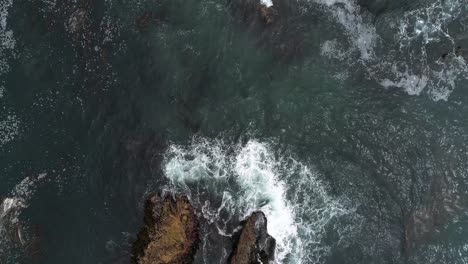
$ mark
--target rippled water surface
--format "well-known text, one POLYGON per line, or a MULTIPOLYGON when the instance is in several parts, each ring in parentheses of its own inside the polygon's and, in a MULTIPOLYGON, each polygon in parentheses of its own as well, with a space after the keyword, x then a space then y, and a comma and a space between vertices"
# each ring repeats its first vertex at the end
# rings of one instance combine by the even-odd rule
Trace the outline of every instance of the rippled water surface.
POLYGON ((468 263, 468 119, 468 0, 279 0, 267 1, 241 0, 99 0, 0 0, 0 207, 0 263, 129 263, 130 247, 141 224, 144 196, 153 192, 188 194, 201 220, 202 242, 195 258, 195 263, 225 263, 232 249, 231 235, 237 230, 240 221, 253 211, 262 210, 267 215, 269 232, 277 239, 276 263, 468 263), (272 21, 261 17, 261 5, 268 6, 272 21))

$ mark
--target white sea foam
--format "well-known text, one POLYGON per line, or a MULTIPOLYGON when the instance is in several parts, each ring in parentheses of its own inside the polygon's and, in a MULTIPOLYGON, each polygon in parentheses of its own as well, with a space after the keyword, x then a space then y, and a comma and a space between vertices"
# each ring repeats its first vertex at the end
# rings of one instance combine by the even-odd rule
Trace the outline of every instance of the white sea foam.
MULTIPOLYGON (((2 0, 0 4, 0 99, 2 99, 5 93, 5 82, 4 78, 1 78, 3 75, 9 71, 9 56, 14 55, 14 50, 16 43, 13 35, 13 31, 8 28, 7 22, 9 10, 13 3, 13 0, 2 0)), ((8 116, 6 120, 0 121, 0 147, 5 143, 9 141, 16 136, 18 126, 17 121, 12 119, 12 116, 8 116)))
POLYGON ((42 181, 46 177, 47 173, 41 173, 37 178, 27 177, 17 184, 14 189, 7 198, 3 199, 0 205, 0 253, 3 251, 8 251, 14 242, 12 236, 13 232, 21 245, 25 245, 26 243, 23 236, 19 217, 23 209, 27 208, 29 206, 29 202, 35 192, 38 181, 42 181))
MULTIPOLYGON (((448 25, 462 14, 464 2, 460 0, 452 0, 448 1, 436 0, 422 4, 419 8, 404 12, 400 15, 392 17, 388 16, 383 18, 387 33, 393 32, 394 43, 389 43, 389 37, 384 42, 377 32, 373 21, 364 20, 361 14, 368 11, 362 11, 355 0, 314 0, 334 16, 336 22, 343 28, 351 45, 350 50, 344 51, 334 48, 339 47, 336 40, 325 41, 322 46, 322 55, 329 58, 333 58, 346 65, 356 65, 357 62, 367 70, 368 77, 385 87, 399 87, 411 95, 419 95, 424 91, 436 101, 441 100, 447 100, 451 93, 455 88, 457 81, 468 79, 468 68, 464 59, 453 54, 444 60, 438 59, 442 53, 453 51, 457 45, 455 38, 449 34, 448 25), (441 47, 440 54, 428 54, 428 45, 443 45, 440 43, 447 43, 452 47, 441 47), (355 51, 360 54, 360 60, 356 61, 354 56, 355 51), (399 50, 393 47, 399 45, 399 50)), ((349 72, 355 67, 348 67, 349 72)))
POLYGON ((392 80, 388 79, 384 79, 380 81, 380 84, 385 87, 397 87, 402 88, 410 95, 419 95, 423 90, 426 86, 428 82, 428 77, 423 75, 424 76, 419 76, 408 73, 408 71, 403 72, 395 71, 393 72, 396 76, 396 79, 392 80))
POLYGON ((261 4, 267 6, 265 7, 269 7, 273 6, 273 4, 272 0, 260 0, 261 4))
POLYGON ((241 187, 241 199, 236 202, 236 205, 245 208, 245 214, 249 214, 254 211, 260 209, 264 212, 268 220, 269 233, 278 240, 278 259, 281 260, 285 258, 287 253, 291 252, 293 248, 292 238, 297 237, 297 227, 295 223, 295 215, 292 207, 286 199, 286 187, 284 182, 279 179, 279 173, 276 160, 265 144, 254 141, 249 141, 244 147, 240 149, 235 158, 234 169, 237 182, 241 187))
POLYGON ((375 28, 371 25, 367 25, 359 14, 360 12, 360 7, 354 0, 317 0, 318 3, 325 5, 329 9, 336 20, 345 30, 345 32, 351 40, 353 47, 359 51, 362 60, 368 60, 372 58, 374 54, 374 48, 376 44, 376 38, 377 36, 375 28))
POLYGON ((331 59, 336 59, 340 61, 344 61, 350 56, 350 52, 342 49, 339 44, 336 40, 329 40, 324 42, 321 46, 321 55, 327 57, 331 59))
MULTIPOLYGON (((8 28, 7 22, 9 10, 13 3, 13 0, 4 0, 0 2, 0 77, 9 71, 9 66, 8 61, 9 55, 14 55, 14 51, 16 42, 13 36, 13 31, 8 28)), ((2 120, 0 120, 0 147, 7 143, 16 138, 19 133, 19 122, 15 115, 9 114, 2 120)), ((4 78, 0 78, 0 99, 4 97, 5 91, 4 82, 4 78)))
POLYGON ((5 198, 1 205, 0 218, 0 219, 4 219, 10 212, 18 208, 25 208, 25 206, 21 200, 16 198, 5 198))
POLYGON ((14 139, 18 136, 19 132, 19 122, 15 115, 8 115, 4 120, 0 120, 0 147, 14 139))
POLYGON ((9 69, 6 52, 15 48, 16 42, 13 36, 13 31, 8 29, 7 21, 8 17, 8 13, 9 9, 13 3, 13 0, 3 0, 0 4, 0 74, 6 73, 9 69))
POLYGON ((457 263, 464 264, 468 263, 468 245, 465 241, 465 243, 448 243, 446 244, 438 243, 426 245, 423 246, 420 254, 413 254, 410 259, 411 259, 412 263, 425 263, 429 264, 450 263, 457 263))
POLYGON ((10 198, 5 198, 0 205, 0 252, 7 250, 11 244, 9 244, 13 238, 11 234, 15 233, 15 234, 19 239, 21 244, 25 243, 22 237, 22 232, 19 226, 19 217, 21 210, 27 207, 24 200, 25 199, 14 197, 10 198))
POLYGON ((327 252, 321 244, 326 228, 330 220, 352 212, 343 205, 340 200, 329 196, 324 185, 317 178, 315 173, 308 166, 297 161, 288 156, 277 158, 267 143, 251 140, 244 144, 238 144, 230 145, 218 140, 210 140, 197 138, 188 146, 171 145, 166 154, 164 169, 165 175, 171 180, 173 187, 192 196, 192 200, 198 199, 202 195, 209 194, 210 199, 198 201, 200 211, 207 220, 218 225, 220 235, 230 235, 234 230, 227 230, 224 221, 232 221, 237 223, 255 210, 263 210, 268 220, 268 231, 277 241, 277 263, 284 263, 287 258, 288 263, 316 263, 327 252), (221 220, 221 214, 229 214, 228 220, 221 220))

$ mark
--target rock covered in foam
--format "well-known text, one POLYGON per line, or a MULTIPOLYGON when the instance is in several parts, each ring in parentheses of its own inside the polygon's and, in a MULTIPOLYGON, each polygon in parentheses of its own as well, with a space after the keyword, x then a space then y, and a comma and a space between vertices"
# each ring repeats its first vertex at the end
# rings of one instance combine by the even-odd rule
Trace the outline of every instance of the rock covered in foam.
POLYGON ((275 239, 268 234, 267 225, 267 220, 265 216, 262 212, 255 212, 243 222, 243 226, 238 240, 235 244, 235 248, 232 253, 229 260, 229 264, 248 264, 269 263, 274 260, 274 257, 276 245, 275 239))
POLYGON ((16 198, 5 198, 0 205, 0 236, 5 235, 3 238, 8 240, 18 245, 25 245, 25 241, 23 237, 23 230, 18 218, 20 214, 22 209, 26 208, 27 206, 23 200, 16 198))
POLYGON ((133 255, 132 263, 145 264, 179 264, 192 263, 194 255, 198 247, 199 241, 198 235, 199 231, 198 221, 194 210, 187 197, 183 196, 170 197, 163 198, 158 195, 152 195, 147 199, 144 211, 144 226, 137 236, 137 240, 134 242, 132 251, 133 255))

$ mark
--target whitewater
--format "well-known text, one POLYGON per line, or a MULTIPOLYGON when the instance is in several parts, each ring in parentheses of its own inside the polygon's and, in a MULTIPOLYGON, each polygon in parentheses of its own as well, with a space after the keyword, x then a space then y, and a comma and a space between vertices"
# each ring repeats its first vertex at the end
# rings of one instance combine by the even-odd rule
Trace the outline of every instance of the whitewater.
POLYGON ((424 92, 430 96, 434 101, 447 101, 457 84, 468 79, 468 68, 464 56, 455 56, 455 51, 466 39, 466 32, 450 30, 451 23, 467 19, 466 6, 466 1, 460 0, 445 1, 441 0, 422 2, 418 8, 401 12, 389 12, 378 16, 363 8, 355 0, 315 0, 323 9, 331 14, 335 21, 342 29, 347 37, 345 41, 335 39, 325 40, 322 45, 322 55, 334 60, 344 69, 348 76, 353 74, 350 70, 355 67, 363 67, 367 78, 379 83, 383 88, 399 88, 405 91, 410 95, 418 95, 424 92), (347 40, 351 43, 351 47, 345 48, 347 40), (443 54, 450 54, 442 59, 443 54))
POLYGON ((210 139, 196 137, 189 146, 179 145, 171 145, 165 155, 164 172, 172 184, 168 188, 174 192, 181 192, 189 195, 205 219, 215 224, 220 235, 231 235, 234 231, 227 228, 229 222, 239 223, 254 211, 260 210, 264 212, 268 220, 268 232, 277 240, 276 257, 277 263, 318 263, 328 252, 320 244, 331 220, 355 213, 354 208, 342 197, 333 197, 327 191, 327 186, 317 177, 317 173, 309 166, 296 160, 291 156, 276 156, 269 143, 252 139, 244 144, 239 143, 229 144, 220 139, 210 139), (207 192, 212 200, 207 200, 203 198, 207 192), (223 217, 223 212, 229 215, 223 217), (212 207, 211 204, 220 204, 212 207))

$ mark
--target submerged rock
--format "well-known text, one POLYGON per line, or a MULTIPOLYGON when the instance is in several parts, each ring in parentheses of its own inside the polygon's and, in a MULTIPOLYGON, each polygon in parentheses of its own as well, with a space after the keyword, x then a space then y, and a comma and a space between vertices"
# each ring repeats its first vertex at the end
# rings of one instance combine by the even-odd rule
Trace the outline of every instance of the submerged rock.
POLYGON ((260 8, 260 15, 263 20, 267 25, 272 24, 275 20, 275 15, 276 15, 275 11, 272 7, 268 7, 264 5, 261 5, 260 8))
POLYGON ((232 253, 229 260, 229 264, 250 264, 269 263, 274 260, 274 256, 276 245, 276 240, 267 233, 267 220, 265 216, 262 212, 255 212, 243 222, 243 226, 238 240, 235 244, 235 248, 232 253))
POLYGON ((431 190, 428 195, 424 204, 411 213, 405 223, 405 237, 406 241, 405 248, 409 253, 419 246, 433 239, 435 235, 439 233, 466 211, 466 203, 461 195, 456 191, 456 187, 452 185, 452 179, 446 175, 435 179, 431 186, 431 190))
POLYGON ((248 24, 252 26, 259 26, 262 28, 267 25, 273 24, 275 22, 279 19, 279 14, 276 5, 267 6, 259 0, 232 0, 228 1, 231 12, 233 16, 239 19, 244 23, 248 24))
POLYGON ((150 11, 146 11, 141 15, 136 18, 136 24, 139 30, 147 30, 150 25, 152 18, 152 14, 150 11))
POLYGON ((144 211, 144 226, 138 235, 132 249, 133 257, 132 262, 142 264, 184 264, 193 262, 193 257, 198 247, 199 241, 198 233, 199 231, 198 221, 196 217, 195 212, 187 197, 183 196, 177 196, 174 200, 170 197, 161 198, 159 195, 152 195, 147 199, 144 211))
POLYGON ((271 1, 271 5, 266 5, 264 1, 256 0, 229 0, 228 4, 232 19, 241 25, 255 37, 257 46, 266 50, 270 50, 275 58, 282 62, 290 62, 295 59, 300 58, 303 51, 305 38, 308 31, 304 29, 304 25, 312 25, 316 23, 303 15, 299 11, 291 9, 288 1, 278 0, 271 1))

